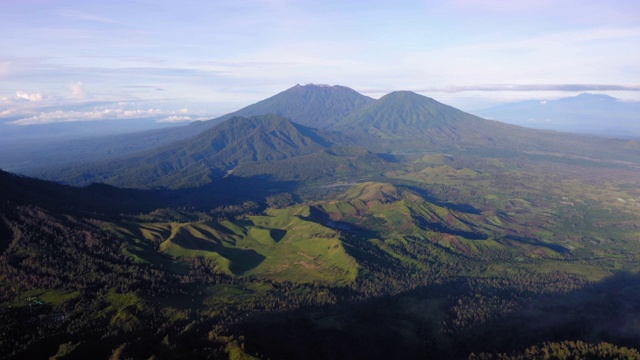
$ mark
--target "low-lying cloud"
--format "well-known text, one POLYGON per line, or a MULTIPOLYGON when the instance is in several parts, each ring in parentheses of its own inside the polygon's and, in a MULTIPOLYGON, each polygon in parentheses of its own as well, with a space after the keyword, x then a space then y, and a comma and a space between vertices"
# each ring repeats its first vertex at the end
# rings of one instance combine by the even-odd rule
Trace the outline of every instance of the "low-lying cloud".
POLYGON ((188 116, 182 116, 172 115, 174 116, 170 116, 163 119, 158 120, 158 122, 163 123, 171 123, 182 122, 191 121, 193 120, 192 117, 188 116))
MULTIPOLYGON (((22 118, 8 122, 10 124, 21 126, 36 125, 67 122, 78 122, 108 120, 147 119, 154 119, 158 122, 170 123, 192 121, 193 117, 187 113, 187 109, 182 109, 175 111, 168 111, 150 108, 146 109, 126 109, 121 106, 109 108, 97 108, 85 111, 69 110, 41 111, 37 113, 27 114, 23 114, 22 118)), ((14 119, 17 114, 10 112, 0 114, 1 115, 13 115, 14 119)))
POLYGON ((103 109, 90 111, 60 110, 39 113, 34 115, 10 122, 10 124, 17 125, 33 125, 66 122, 93 121, 102 120, 131 119, 136 119, 156 117, 163 115, 162 111, 155 109, 146 109, 126 110, 117 108, 111 109, 103 109))
POLYGON ((17 91, 16 92, 16 97, 19 99, 27 100, 32 101, 41 101, 45 98, 44 97, 41 93, 29 93, 19 90, 17 91))

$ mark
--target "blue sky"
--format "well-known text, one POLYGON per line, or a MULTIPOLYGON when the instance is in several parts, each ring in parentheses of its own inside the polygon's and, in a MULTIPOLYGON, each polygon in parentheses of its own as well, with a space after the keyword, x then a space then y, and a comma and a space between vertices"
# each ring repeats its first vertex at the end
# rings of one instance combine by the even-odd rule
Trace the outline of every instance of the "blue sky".
POLYGON ((412 90, 467 111, 518 99, 549 99, 589 92, 605 93, 625 100, 640 101, 640 1, 504 1, 500 0, 406 1, 298 1, 276 0, 193 1, 137 0, 91 1, 49 0, 13 0, 0 3, 0 122, 23 125, 94 120, 133 120, 153 117, 156 121, 175 122, 209 118, 227 113, 275 94, 297 84, 315 83, 344 85, 376 98, 394 90, 412 90))

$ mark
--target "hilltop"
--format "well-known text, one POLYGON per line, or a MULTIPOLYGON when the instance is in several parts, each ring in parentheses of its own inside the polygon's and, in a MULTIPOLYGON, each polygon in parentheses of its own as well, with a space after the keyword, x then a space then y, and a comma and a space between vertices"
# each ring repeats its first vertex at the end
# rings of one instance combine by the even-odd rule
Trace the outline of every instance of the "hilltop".
POLYGON ((325 129, 334 125, 351 114, 356 112, 375 100, 363 95, 348 87, 336 85, 332 86, 311 84, 303 85, 298 84, 280 93, 234 112, 218 118, 211 122, 219 122, 235 116, 247 117, 268 114, 276 114, 287 118, 299 124, 314 128, 325 129))

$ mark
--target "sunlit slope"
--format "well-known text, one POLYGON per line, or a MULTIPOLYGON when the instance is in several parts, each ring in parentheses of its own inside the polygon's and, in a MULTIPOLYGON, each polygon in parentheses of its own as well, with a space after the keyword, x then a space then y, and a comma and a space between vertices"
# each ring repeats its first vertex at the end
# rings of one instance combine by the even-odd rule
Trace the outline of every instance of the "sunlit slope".
MULTIPOLYGON (((330 228, 306 219, 309 214, 309 207, 299 206, 285 209, 271 209, 265 216, 252 216, 240 221, 141 224, 135 229, 130 226, 118 228, 121 235, 157 244, 159 252, 178 260, 187 257, 204 257, 210 261, 215 270, 239 276, 254 275, 298 282, 324 281, 334 283, 343 283, 353 280, 357 274, 358 267, 354 259, 348 255, 338 233, 330 228)), ((156 261, 151 251, 140 252, 135 256, 152 263, 156 261)))
POLYGON ((409 238, 422 240, 425 246, 435 245, 467 256, 495 258, 512 256, 516 254, 528 257, 559 257, 566 252, 565 248, 535 238, 536 227, 525 227, 505 214, 497 214, 493 212, 484 212, 471 208, 454 209, 454 204, 445 204, 439 205, 426 200, 412 191, 384 183, 369 182, 356 185, 344 194, 342 200, 327 202, 318 205, 319 213, 324 213, 333 226, 355 232, 368 232, 368 236, 378 238, 382 242, 386 242, 409 238))
POLYGON ((281 209, 268 209, 263 216, 249 216, 240 220, 212 221, 121 224, 116 231, 128 240, 129 245, 125 251, 136 260, 179 269, 181 259, 200 257, 208 260, 213 270, 236 276, 256 276, 278 280, 304 283, 318 281, 339 284, 348 283, 356 279, 363 264, 400 269, 424 266, 423 262, 432 261, 427 254, 440 253, 440 261, 453 261, 451 257, 464 257, 481 261, 488 259, 535 258, 562 258, 569 250, 559 245, 547 242, 535 237, 535 227, 525 227, 507 215, 467 208, 455 209, 454 205, 438 204, 428 201, 413 191, 386 183, 367 182, 355 185, 335 200, 318 202, 281 209))

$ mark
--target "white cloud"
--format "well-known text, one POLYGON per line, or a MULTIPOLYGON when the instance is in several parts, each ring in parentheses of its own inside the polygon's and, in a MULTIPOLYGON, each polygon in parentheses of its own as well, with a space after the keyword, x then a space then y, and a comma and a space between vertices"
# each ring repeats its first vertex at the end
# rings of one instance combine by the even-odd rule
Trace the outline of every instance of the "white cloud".
POLYGON ((117 113, 120 118, 134 118, 147 117, 157 115, 162 115, 163 113, 161 110, 157 109, 149 109, 145 110, 139 109, 135 109, 137 110, 125 110, 117 113))
POLYGON ((158 109, 143 109, 125 110, 121 108, 109 108, 105 109, 95 109, 91 111, 59 110, 47 112, 41 112, 37 114, 10 122, 10 124, 17 125, 33 125, 54 123, 63 122, 74 122, 87 121, 108 120, 139 119, 156 117, 166 115, 166 113, 158 109))
POLYGON ((86 95, 84 90, 83 87, 83 83, 81 82, 77 82, 73 83, 70 83, 68 86, 71 92, 71 98, 76 99, 83 99, 86 95))
POLYGON ((23 99, 31 101, 42 101, 44 98, 42 94, 38 93, 29 93, 19 90, 17 91, 16 92, 16 97, 19 99, 23 99))
POLYGON ((172 115, 174 116, 170 116, 163 119, 158 120, 158 122, 163 123, 172 123, 181 122, 192 121, 192 118, 189 116, 182 116, 172 115))

